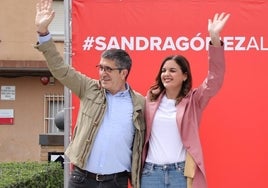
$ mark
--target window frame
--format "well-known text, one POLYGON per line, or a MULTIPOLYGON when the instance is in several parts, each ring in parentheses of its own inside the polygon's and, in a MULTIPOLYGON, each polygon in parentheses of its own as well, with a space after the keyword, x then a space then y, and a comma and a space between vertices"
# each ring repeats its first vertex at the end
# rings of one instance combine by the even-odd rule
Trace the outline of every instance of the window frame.
POLYGON ((54 0, 52 5, 53 9, 55 12, 55 16, 50 25, 49 26, 49 30, 52 36, 55 41, 64 41, 64 22, 65 24, 64 15, 64 1, 62 0, 54 0))
POLYGON ((44 97, 44 133, 49 134, 64 134, 64 131, 57 128, 57 127, 54 120, 55 120, 55 115, 56 117, 57 113, 63 110, 64 110, 64 95, 60 94, 45 94, 44 97))

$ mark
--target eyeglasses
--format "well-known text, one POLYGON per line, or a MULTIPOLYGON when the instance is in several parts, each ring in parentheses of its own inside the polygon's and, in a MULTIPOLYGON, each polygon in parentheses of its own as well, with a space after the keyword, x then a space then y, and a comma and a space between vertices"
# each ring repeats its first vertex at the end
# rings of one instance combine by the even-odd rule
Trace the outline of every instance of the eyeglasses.
POLYGON ((124 70, 121 68, 112 68, 108 66, 100 65, 95 66, 100 70, 98 71, 103 71, 109 73, 110 73, 114 70, 124 70))

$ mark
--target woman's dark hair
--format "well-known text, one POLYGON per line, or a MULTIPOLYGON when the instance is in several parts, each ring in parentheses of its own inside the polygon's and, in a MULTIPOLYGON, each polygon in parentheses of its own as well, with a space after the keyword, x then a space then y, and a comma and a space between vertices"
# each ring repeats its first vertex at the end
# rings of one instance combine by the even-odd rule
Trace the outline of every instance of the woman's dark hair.
POLYGON ((190 67, 190 65, 188 61, 184 56, 180 55, 173 55, 167 57, 163 60, 158 73, 155 80, 155 84, 150 87, 150 94, 151 92, 150 99, 152 101, 156 101, 159 96, 165 89, 165 88, 161 80, 162 69, 165 64, 168 60, 173 60, 178 64, 181 69, 182 73, 187 74, 187 79, 183 82, 182 87, 176 99, 178 104, 182 99, 182 98, 186 96, 191 89, 192 87, 192 77, 190 67))

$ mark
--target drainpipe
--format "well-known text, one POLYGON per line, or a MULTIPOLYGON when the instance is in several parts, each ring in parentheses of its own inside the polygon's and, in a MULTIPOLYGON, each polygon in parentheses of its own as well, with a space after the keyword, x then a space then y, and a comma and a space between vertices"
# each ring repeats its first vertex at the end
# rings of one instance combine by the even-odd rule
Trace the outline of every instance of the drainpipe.
MULTIPOLYGON (((65 63, 71 65, 71 58, 72 54, 71 45, 71 6, 72 0, 64 0, 64 38, 65 36, 64 43, 64 57, 65 63)), ((65 151, 70 142, 71 137, 72 123, 72 107, 71 92, 68 88, 64 87, 64 126, 65 124, 64 133, 64 149, 65 151)), ((68 188, 68 182, 70 174, 70 163, 66 156, 64 158, 64 188, 68 188)))

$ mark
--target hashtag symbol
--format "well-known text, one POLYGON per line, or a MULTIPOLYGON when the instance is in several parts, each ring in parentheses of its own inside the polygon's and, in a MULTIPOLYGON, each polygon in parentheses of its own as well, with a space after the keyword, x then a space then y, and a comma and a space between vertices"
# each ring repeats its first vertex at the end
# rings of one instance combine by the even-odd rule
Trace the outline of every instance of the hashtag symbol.
POLYGON ((94 37, 92 37, 88 36, 84 41, 83 48, 84 51, 91 50, 89 49, 93 46, 94 42, 94 37))

